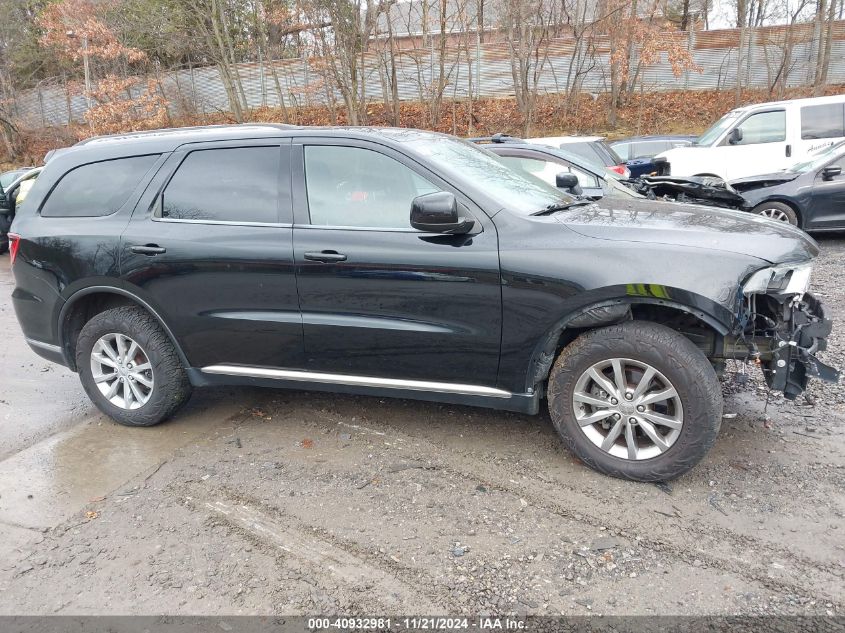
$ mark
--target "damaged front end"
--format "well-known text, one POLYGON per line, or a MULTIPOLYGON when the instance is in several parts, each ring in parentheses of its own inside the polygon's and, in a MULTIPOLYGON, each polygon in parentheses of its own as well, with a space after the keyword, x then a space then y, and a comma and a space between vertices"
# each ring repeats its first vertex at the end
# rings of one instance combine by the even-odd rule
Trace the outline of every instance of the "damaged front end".
POLYGON ((645 176, 637 179, 624 182, 633 190, 650 199, 714 206, 722 208, 737 209, 747 209, 747 203, 740 193, 722 179, 714 177, 699 177, 681 178, 665 176, 645 176))
POLYGON ((832 330, 832 321, 827 317, 823 304, 808 291, 811 263, 766 268, 752 275, 741 288, 738 335, 724 337, 722 357, 760 362, 767 384, 772 390, 782 391, 787 399, 794 399, 804 391, 810 378, 817 378, 830 382, 838 381, 840 372, 822 363, 815 355, 826 348, 828 337, 832 330))

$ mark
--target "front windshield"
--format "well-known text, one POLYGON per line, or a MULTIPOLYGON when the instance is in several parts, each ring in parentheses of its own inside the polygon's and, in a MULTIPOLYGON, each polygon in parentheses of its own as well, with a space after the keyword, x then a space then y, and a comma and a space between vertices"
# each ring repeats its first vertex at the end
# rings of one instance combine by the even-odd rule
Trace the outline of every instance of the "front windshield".
POLYGON ((493 153, 469 142, 447 137, 426 136, 413 139, 409 143, 413 150, 433 163, 439 170, 456 179, 470 182, 509 210, 525 215, 536 213, 552 205, 564 205, 574 202, 575 198, 548 184, 538 178, 518 169, 509 167, 493 153))
POLYGON ((845 149, 845 142, 833 145, 814 155, 807 160, 799 162, 793 165, 785 170, 794 173, 806 173, 822 167, 845 149))
POLYGON ((698 138, 696 145, 703 146, 712 146, 722 135, 742 114, 738 111, 732 111, 724 115, 724 116, 698 138))

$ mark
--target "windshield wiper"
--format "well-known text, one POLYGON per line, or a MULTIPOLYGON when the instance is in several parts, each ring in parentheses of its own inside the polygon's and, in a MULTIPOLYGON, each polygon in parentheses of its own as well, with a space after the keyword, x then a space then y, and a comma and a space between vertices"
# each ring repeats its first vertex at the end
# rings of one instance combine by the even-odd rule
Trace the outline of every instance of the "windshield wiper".
POLYGON ((531 216, 538 216, 547 215, 561 211, 570 209, 575 207, 593 204, 593 201, 589 200, 576 200, 568 203, 551 203, 539 211, 532 213, 531 216))

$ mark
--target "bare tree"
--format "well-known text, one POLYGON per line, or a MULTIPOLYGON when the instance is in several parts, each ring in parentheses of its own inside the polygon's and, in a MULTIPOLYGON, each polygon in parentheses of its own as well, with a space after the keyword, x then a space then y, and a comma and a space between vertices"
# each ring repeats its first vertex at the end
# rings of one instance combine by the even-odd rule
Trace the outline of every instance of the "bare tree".
POLYGON ((557 19, 557 4, 542 0, 524 0, 520 2, 510 2, 506 0, 500 0, 499 9, 501 27, 504 31, 510 55, 510 64, 517 106, 523 118, 523 135, 529 135, 535 111, 540 79, 548 62, 548 46, 553 27, 557 19))

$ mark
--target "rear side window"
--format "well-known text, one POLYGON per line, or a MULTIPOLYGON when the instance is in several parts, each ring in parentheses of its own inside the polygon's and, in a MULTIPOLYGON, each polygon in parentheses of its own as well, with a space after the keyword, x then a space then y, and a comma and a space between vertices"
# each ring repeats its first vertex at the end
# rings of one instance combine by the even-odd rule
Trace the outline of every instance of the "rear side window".
POLYGON ((80 166, 65 174, 50 194, 40 211, 43 217, 88 217, 107 216, 117 211, 126 201, 158 159, 160 155, 145 155, 92 163, 80 166))
POLYGON ((635 147, 634 158, 650 158, 669 149, 669 144, 665 141, 643 141, 636 143, 635 147))
POLYGON ((192 151, 180 165, 164 190, 162 204, 157 214, 164 219, 244 223, 279 223, 278 202, 280 171, 280 148, 276 146, 263 147, 225 148, 192 151))
POLYGON ((606 160, 590 143, 578 142, 573 143, 566 143, 559 146, 564 150, 569 151, 588 160, 592 163, 596 163, 603 166, 608 165, 606 160))
POLYGON ((612 148, 619 156, 623 160, 628 160, 634 157, 632 149, 633 145, 632 143, 619 143, 613 145, 612 148))
POLYGON ((845 103, 810 106, 801 107, 801 139, 820 139, 841 137, 845 136, 845 103))

